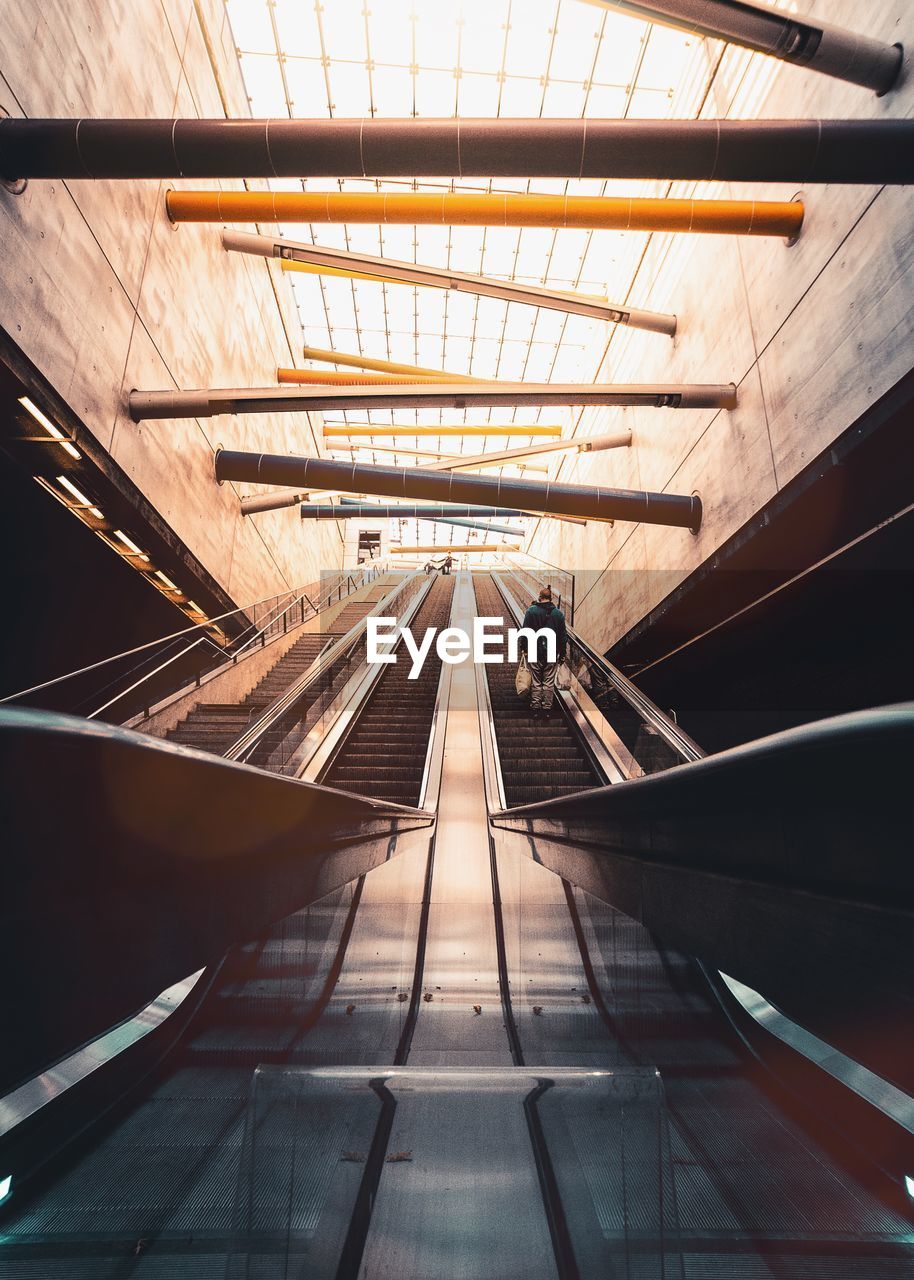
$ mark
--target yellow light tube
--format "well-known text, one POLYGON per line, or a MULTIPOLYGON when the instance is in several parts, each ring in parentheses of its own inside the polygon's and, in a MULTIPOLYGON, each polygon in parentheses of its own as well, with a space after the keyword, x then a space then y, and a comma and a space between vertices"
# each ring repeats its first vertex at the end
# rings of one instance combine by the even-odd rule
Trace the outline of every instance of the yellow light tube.
MULTIPOLYGON (((378 274, 374 274, 361 270, 352 269, 316 263, 305 262, 283 258, 280 261, 281 270, 289 272, 296 272, 341 277, 378 283, 395 284, 401 284, 406 283, 378 274)), ((408 287, 417 287, 414 283, 408 287)))
MULTIPOLYGON (((389 277, 379 273, 372 273, 363 269, 347 268, 328 264, 300 261, 296 259, 279 258, 282 271, 324 275, 395 285, 402 285, 412 288, 428 287, 445 288, 449 287, 445 281, 438 282, 402 279, 389 277)), ((584 293, 567 290, 550 289, 551 293, 557 294, 576 301, 584 300, 599 304, 607 304, 609 300, 607 295, 584 293)), ((502 283, 510 286, 511 280, 506 280, 502 283)))
POLYGON ((419 378, 432 378, 453 381, 478 381, 472 375, 452 374, 447 371, 349 353, 303 346, 303 359, 392 374, 411 374, 419 378))
POLYGON ((802 227, 804 207, 801 201, 751 201, 635 198, 514 194, 418 193, 277 192, 168 190, 165 208, 172 222, 287 223, 350 223, 499 226, 602 229, 795 237, 802 227))
POLYGON ((389 548, 391 554, 400 555, 430 554, 452 552, 468 553, 487 552, 495 552, 508 550, 517 551, 517 545, 510 543, 486 544, 462 543, 460 544, 450 544, 419 546, 393 546, 389 548))
MULTIPOLYGON (((437 383, 453 383, 454 377, 446 373, 426 374, 413 372, 409 374, 354 372, 333 370, 307 370, 279 367, 277 371, 277 381, 282 385, 414 385, 418 382, 437 383)), ((487 386, 492 380, 459 377, 457 381, 466 381, 487 386)))
POLYGON ((397 437, 436 438, 442 436, 477 437, 559 437, 562 433, 562 426, 519 426, 515 425, 495 426, 463 426, 459 425, 424 427, 378 425, 342 426, 331 426, 325 424, 323 428, 324 439, 343 437, 397 437))

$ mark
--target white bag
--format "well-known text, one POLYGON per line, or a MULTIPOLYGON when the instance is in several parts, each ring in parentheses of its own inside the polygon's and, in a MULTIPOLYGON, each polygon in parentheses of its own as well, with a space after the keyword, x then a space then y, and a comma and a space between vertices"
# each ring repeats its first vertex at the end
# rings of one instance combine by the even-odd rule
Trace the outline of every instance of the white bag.
POLYGON ((568 691, 571 687, 572 675, 569 667, 566 661, 562 661, 557 667, 555 679, 555 689, 561 692, 568 691))
POLYGON ((520 696, 524 696, 528 694, 532 686, 532 674, 527 663, 526 657, 522 655, 516 672, 515 685, 516 693, 520 696))

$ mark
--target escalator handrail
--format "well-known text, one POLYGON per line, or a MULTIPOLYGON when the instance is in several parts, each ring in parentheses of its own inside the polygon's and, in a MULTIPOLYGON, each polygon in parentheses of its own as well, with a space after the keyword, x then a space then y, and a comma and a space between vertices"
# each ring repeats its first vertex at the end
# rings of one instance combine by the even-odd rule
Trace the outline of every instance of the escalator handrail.
MULTIPOLYGON (((693 739, 615 666, 590 646, 571 625, 566 624, 569 642, 579 650, 589 665, 594 666, 613 688, 645 722, 649 724, 663 740, 679 757, 683 763, 692 762, 702 759, 706 754, 693 739)), ((519 575, 509 570, 511 576, 517 579, 519 575)))
MULTIPOLYGON (((316 724, 296 749, 289 762, 293 769, 293 777, 312 782, 326 775, 355 725, 367 701, 386 668, 385 664, 368 664, 366 660, 350 677, 331 703, 332 725, 323 731, 316 724)), ((398 619, 398 627, 408 627, 424 602, 435 579, 427 577, 423 572, 417 571, 410 577, 421 580, 420 590, 405 603, 398 619)), ((401 635, 394 638, 394 652, 398 651, 403 639, 401 635)), ((379 603, 379 607, 388 607, 395 592, 379 603)), ((362 619, 351 631, 356 633, 366 620, 362 619)))

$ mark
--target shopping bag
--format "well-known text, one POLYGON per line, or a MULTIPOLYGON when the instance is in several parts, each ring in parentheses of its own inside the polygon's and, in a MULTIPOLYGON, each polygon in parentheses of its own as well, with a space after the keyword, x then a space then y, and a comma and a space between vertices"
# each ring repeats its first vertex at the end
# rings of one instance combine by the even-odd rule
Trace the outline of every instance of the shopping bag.
POLYGON ((516 673, 515 684, 516 693, 520 696, 524 696, 529 693, 532 685, 532 676, 525 656, 522 656, 516 673))
POLYGON ((567 662, 563 661, 557 666, 555 681, 555 689, 561 692, 568 691, 571 687, 572 674, 567 662))

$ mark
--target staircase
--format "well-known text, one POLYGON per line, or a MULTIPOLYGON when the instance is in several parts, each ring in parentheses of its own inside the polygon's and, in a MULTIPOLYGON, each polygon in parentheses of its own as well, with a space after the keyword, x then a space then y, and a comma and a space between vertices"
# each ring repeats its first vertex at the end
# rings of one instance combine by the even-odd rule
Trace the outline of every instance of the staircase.
POLYGON ((312 632, 301 636, 279 659, 241 703, 201 703, 182 721, 166 735, 168 741, 190 746, 221 756, 264 710, 310 667, 331 638, 324 632, 312 632))

